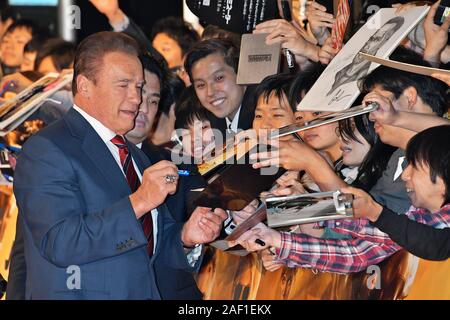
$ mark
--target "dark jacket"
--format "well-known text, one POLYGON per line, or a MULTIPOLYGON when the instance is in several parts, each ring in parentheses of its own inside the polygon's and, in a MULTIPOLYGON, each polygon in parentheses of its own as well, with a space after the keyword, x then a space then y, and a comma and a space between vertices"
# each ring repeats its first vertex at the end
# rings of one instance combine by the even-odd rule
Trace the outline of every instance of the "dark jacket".
POLYGON ((388 234, 390 238, 402 247, 414 255, 427 260, 445 260, 450 257, 450 228, 440 229, 436 229, 430 226, 416 222, 410 219, 405 215, 400 215, 386 208, 384 208, 378 220, 373 224, 382 231, 388 234))
MULTIPOLYGON (((192 273, 175 269, 159 264, 158 258, 155 263, 155 270, 156 280, 162 299, 177 300, 195 300, 202 299, 202 294, 199 290, 193 277, 192 273)), ((174 220, 182 223, 188 220, 191 212, 194 208, 190 208, 189 204, 196 195, 189 190, 205 187, 207 185, 200 176, 192 176, 188 177, 180 177, 177 192, 173 195, 167 197, 165 202, 174 220)), ((141 149, 149 158, 153 165, 162 160, 170 160, 170 153, 146 141, 142 145, 141 149)), ((181 169, 186 169, 192 171, 196 171, 196 167, 192 165, 177 165, 181 169)))

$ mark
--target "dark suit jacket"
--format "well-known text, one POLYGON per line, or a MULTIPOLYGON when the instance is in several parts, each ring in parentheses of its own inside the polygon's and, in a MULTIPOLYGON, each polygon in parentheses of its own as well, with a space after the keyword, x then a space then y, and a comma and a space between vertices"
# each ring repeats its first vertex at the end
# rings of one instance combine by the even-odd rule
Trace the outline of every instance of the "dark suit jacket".
MULTIPOLYGON (((187 272, 182 270, 178 270, 159 263, 159 259, 155 260, 155 270, 156 280, 161 295, 163 299, 175 300, 191 300, 202 299, 202 294, 199 290, 193 277, 192 273, 187 272)), ((190 204, 195 196, 190 190, 205 187, 207 183, 199 176, 180 177, 176 194, 167 197, 165 202, 173 218, 176 222, 183 223, 188 220, 191 212, 194 208, 190 208, 190 204)), ((163 149, 144 140, 141 149, 149 158, 152 163, 156 163, 162 160, 171 160, 170 153, 163 149)), ((180 169, 190 170, 191 172, 196 171, 195 165, 178 165, 180 169)))
MULTIPOLYGON (((188 265, 180 237, 182 223, 175 222, 166 205, 158 206, 158 236, 156 250, 151 260, 146 252, 147 242, 140 224, 136 218, 129 199, 130 190, 122 172, 106 146, 95 131, 77 111, 72 109, 61 120, 41 131, 27 141, 19 158, 15 174, 14 190, 19 210, 19 222, 22 226, 24 250, 26 263, 26 299, 161 299, 155 278, 154 267, 155 259, 161 265, 193 273, 199 266, 198 261, 194 268, 188 265), (80 277, 80 288, 71 289, 67 284, 71 281, 68 266, 78 268, 80 277)), ((141 173, 150 164, 146 156, 133 145, 128 143, 128 147, 141 173)))

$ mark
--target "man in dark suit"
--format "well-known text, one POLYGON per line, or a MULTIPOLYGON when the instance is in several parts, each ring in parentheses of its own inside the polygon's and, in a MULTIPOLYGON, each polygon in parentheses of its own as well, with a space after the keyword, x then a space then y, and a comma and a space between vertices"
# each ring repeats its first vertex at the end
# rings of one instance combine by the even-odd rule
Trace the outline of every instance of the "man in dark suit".
POLYGON ((254 116, 255 104, 251 102, 252 92, 252 87, 243 86, 236 83, 237 72, 239 57, 239 50, 230 40, 222 39, 208 39, 200 42, 193 46, 186 56, 185 61, 185 68, 194 87, 198 98, 201 104, 212 113, 210 121, 212 127, 218 129, 224 134, 236 133, 240 129, 245 130, 251 128, 254 116))
POLYGON ((73 88, 75 105, 64 118, 35 135, 25 144, 16 168, 14 190, 19 210, 19 222, 23 227, 24 250, 27 268, 26 277, 26 299, 161 299, 155 278, 154 261, 162 265, 191 272, 197 269, 201 258, 194 246, 211 241, 219 234, 222 222, 226 217, 225 211, 196 208, 186 223, 176 223, 164 202, 167 195, 175 193, 178 177, 176 165, 166 160, 152 165, 141 151, 122 138, 133 127, 140 103, 144 78, 137 43, 131 38, 120 33, 103 32, 88 37, 79 46, 75 60, 73 88))

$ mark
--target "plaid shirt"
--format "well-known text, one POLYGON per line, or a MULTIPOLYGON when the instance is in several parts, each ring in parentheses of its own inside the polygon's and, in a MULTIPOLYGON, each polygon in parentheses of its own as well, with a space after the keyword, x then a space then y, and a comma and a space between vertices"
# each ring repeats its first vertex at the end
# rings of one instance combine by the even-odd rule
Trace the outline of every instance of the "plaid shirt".
MULTIPOLYGON (((316 225, 331 228, 336 232, 351 235, 352 239, 327 239, 317 238, 304 234, 281 232, 281 248, 276 250, 279 259, 289 267, 298 267, 313 268, 318 270, 345 274, 365 270, 368 266, 377 264, 389 257, 401 248, 384 233, 372 226, 368 219, 343 219, 323 222, 316 225)), ((439 212, 431 213, 424 209, 411 208, 406 214, 410 219, 439 229, 450 227, 450 204, 446 204, 439 212)))

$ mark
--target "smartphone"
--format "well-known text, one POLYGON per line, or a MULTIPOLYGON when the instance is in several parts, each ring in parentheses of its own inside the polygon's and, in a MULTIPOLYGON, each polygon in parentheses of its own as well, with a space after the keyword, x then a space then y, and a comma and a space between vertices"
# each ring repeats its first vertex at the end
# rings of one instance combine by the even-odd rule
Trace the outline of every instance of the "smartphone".
POLYGON ((436 12, 434 19, 434 23, 438 25, 442 25, 450 13, 450 0, 442 0, 436 12))

